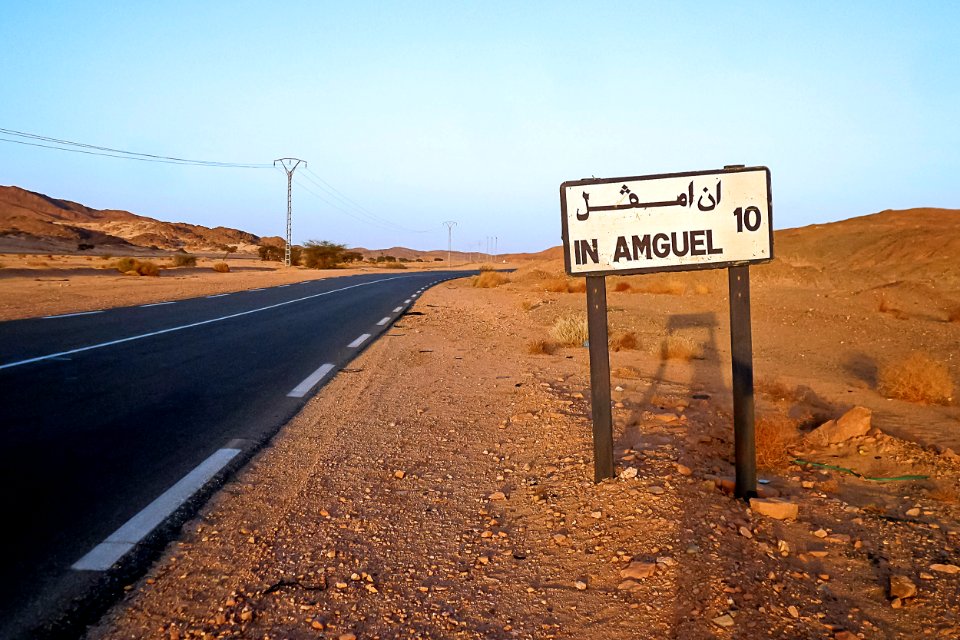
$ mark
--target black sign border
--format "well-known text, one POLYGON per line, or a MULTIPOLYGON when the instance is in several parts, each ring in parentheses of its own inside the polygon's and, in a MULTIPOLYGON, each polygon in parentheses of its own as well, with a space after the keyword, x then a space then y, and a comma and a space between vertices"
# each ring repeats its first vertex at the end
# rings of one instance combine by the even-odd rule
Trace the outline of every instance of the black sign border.
POLYGON ((585 179, 563 182, 560 186, 560 193, 562 224, 562 240, 564 252, 564 267, 567 274, 574 277, 631 275, 666 272, 692 271, 727 268, 732 266, 770 263, 774 258, 774 238, 771 176, 769 168, 765 166, 752 166, 700 171, 695 171, 627 177, 595 179, 585 179), (763 170, 766 176, 768 223, 770 255, 766 258, 662 267, 647 267, 617 270, 601 270, 575 273, 571 271, 565 190, 571 187, 606 184, 618 182, 645 181, 670 178, 751 172, 763 170))

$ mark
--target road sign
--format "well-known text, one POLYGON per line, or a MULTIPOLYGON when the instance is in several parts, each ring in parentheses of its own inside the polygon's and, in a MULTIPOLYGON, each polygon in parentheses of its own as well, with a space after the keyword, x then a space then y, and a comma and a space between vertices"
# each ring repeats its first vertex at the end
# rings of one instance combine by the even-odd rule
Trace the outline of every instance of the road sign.
POLYGON ((562 231, 566 271, 572 275, 608 275, 718 268, 770 261, 773 257, 773 236, 770 173, 766 167, 738 168, 623 178, 595 179, 564 182, 561 186, 562 231))
POLYGON ((560 188, 565 267, 568 274, 586 276, 586 288, 594 446, 594 476, 596 483, 614 475, 613 442, 605 276, 668 271, 728 268, 733 388, 736 495, 745 499, 756 495, 756 472, 749 264, 768 262, 773 259, 773 236, 770 173, 767 168, 733 165, 717 170, 622 178, 567 181, 560 188))

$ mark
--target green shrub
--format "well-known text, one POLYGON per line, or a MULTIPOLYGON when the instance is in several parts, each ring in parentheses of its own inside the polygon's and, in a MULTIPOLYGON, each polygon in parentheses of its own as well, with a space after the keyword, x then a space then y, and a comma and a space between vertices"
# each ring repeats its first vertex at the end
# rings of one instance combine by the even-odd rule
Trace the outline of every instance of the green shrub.
POLYGON ((192 267, 196 266, 197 260, 196 256, 184 253, 185 254, 179 254, 179 253, 173 256, 173 265, 176 267, 192 267))

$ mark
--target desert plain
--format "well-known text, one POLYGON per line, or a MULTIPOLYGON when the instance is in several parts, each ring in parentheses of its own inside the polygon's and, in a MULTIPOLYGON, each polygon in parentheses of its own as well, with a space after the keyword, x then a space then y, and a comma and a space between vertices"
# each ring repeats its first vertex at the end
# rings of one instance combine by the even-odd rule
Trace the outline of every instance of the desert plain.
MULTIPOLYGON (((593 483, 589 374, 582 281, 564 276, 559 250, 511 258, 509 271, 486 271, 432 288, 380 339, 331 380, 249 465, 231 478, 165 550, 159 560, 87 634, 90 639, 149 638, 863 638, 960 637, 960 414, 956 397, 960 363, 960 212, 918 208, 777 232, 774 262, 751 268, 760 501, 748 503, 730 496, 734 471, 726 273, 720 271, 607 278, 617 478, 593 483)), ((0 256, 0 314, 11 319, 161 301, 351 273, 345 270, 309 270, 232 256, 229 273, 214 273, 211 258, 192 267, 163 269, 156 278, 120 274, 105 257, 70 253, 0 256)))

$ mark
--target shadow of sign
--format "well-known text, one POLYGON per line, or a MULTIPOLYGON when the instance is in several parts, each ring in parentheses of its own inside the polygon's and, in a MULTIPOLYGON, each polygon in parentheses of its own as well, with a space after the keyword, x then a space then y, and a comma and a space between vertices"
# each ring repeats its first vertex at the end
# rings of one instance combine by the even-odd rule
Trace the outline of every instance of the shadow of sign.
POLYGON ((696 394, 727 390, 718 356, 717 333, 718 321, 715 312, 703 312, 687 314, 673 314, 668 318, 664 337, 660 349, 660 362, 643 402, 650 405, 662 386, 668 364, 671 359, 689 359, 699 361, 692 368, 692 376, 688 383, 691 392, 696 394))

